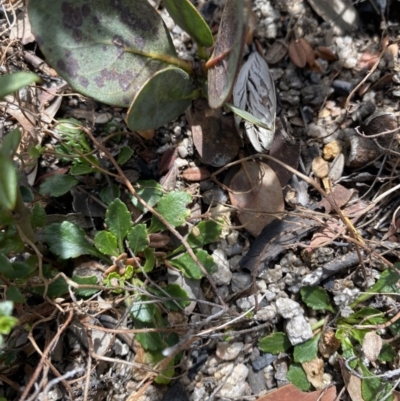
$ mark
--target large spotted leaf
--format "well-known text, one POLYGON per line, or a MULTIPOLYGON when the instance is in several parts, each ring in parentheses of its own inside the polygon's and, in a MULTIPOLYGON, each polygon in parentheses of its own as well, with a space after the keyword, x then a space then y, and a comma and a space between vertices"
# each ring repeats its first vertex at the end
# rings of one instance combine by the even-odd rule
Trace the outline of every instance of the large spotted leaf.
POLYGON ((131 130, 142 131, 158 128, 164 124, 173 120, 183 113, 188 107, 196 94, 189 75, 180 68, 172 67, 160 71, 153 75, 143 86, 134 99, 127 115, 127 125, 131 130))
POLYGON ((30 0, 28 7, 29 17, 36 40, 47 60, 74 89, 101 102, 124 107, 128 107, 141 86, 157 71, 168 66, 166 58, 176 55, 171 39, 161 18, 155 9, 145 0, 30 0))
POLYGON ((213 53, 209 62, 208 79, 208 97, 210 108, 219 108, 227 101, 231 93, 238 69, 244 47, 245 31, 247 20, 247 10, 248 5, 246 0, 227 0, 225 6, 222 16, 217 39, 213 53))

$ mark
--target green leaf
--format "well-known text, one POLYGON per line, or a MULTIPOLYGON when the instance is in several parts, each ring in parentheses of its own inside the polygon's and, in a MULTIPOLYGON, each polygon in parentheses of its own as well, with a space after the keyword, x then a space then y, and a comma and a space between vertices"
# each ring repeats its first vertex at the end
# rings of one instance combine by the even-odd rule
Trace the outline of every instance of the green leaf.
POLYGON ((108 205, 115 199, 120 197, 120 191, 119 187, 114 184, 113 183, 112 187, 108 186, 102 188, 99 195, 101 200, 108 205))
POLYGON ((13 262, 12 265, 12 270, 4 274, 5 277, 12 280, 13 279, 22 279, 28 276, 34 271, 36 270, 36 266, 32 266, 25 262, 13 262))
MULTIPOLYGON (((189 298, 187 292, 181 287, 177 284, 169 284, 163 288, 163 292, 157 288, 149 287, 148 291, 160 297, 166 297, 166 292, 169 297, 174 298, 189 298)), ((166 301, 162 301, 164 307, 170 310, 175 311, 180 311, 179 305, 182 309, 190 304, 191 300, 186 300, 166 301)))
POLYGON ((213 46, 213 37, 210 29, 198 11, 189 0, 164 0, 163 3, 169 13, 178 26, 188 33, 200 46, 209 47, 213 46))
MULTIPOLYGON (((179 269, 183 272, 186 277, 193 279, 201 279, 204 275, 203 273, 189 254, 187 252, 173 259, 170 259, 169 262, 171 265, 179 269)), ((213 259, 206 251, 202 250, 198 250, 194 252, 196 256, 202 264, 208 273, 214 273, 218 268, 213 259)))
MULTIPOLYGON (((163 195, 163 190, 160 184, 153 180, 145 180, 141 181, 137 181, 134 187, 138 195, 148 204, 152 207, 156 205, 159 201, 163 195)), ((131 199, 132 203, 136 208, 145 213, 147 210, 137 199, 136 197, 132 196, 131 199)))
POLYGON ((4 207, 5 209, 10 211, 14 210, 16 204, 17 198, 17 186, 18 182, 16 169, 10 157, 0 154, 0 172, 1 170, 0 179, 0 207, 4 207))
POLYGON ((11 94, 28 85, 34 82, 39 82, 40 78, 35 74, 27 72, 17 72, 10 74, 5 74, 0 77, 0 100, 4 97, 9 94, 11 94))
POLYGON ((165 124, 174 120, 185 112, 196 95, 194 93, 194 87, 190 76, 180 68, 170 67, 156 73, 145 82, 133 100, 128 112, 126 120, 128 127, 133 131, 144 131, 158 128, 165 124))
POLYGON ((5 292, 5 295, 7 299, 14 302, 15 303, 25 303, 26 301, 25 297, 22 295, 20 291, 16 286, 12 285, 8 287, 5 292))
MULTIPOLYGON (((61 297, 68 292, 68 285, 64 278, 60 277, 58 278, 48 286, 47 296, 51 298, 56 298, 61 297)), ((35 287, 33 288, 33 292, 43 296, 45 288, 44 286, 42 287, 35 287)))
POLYGON ((24 250, 25 246, 20 237, 14 225, 9 225, 8 229, 4 232, 0 232, 0 253, 9 254, 11 253, 16 254, 24 250))
POLYGON ((145 261, 143 268, 144 272, 148 273, 152 271, 155 265, 155 263, 156 259, 154 254, 154 250, 150 248, 146 248, 144 251, 145 261))
POLYGON ((319 287, 306 286, 301 288, 300 292, 302 297, 303 303, 304 301, 306 305, 314 310, 327 310, 335 313, 335 309, 332 307, 331 302, 327 293, 323 288, 319 287))
POLYGON ((296 363, 295 363, 290 366, 286 376, 289 381, 298 388, 302 391, 306 391, 310 390, 311 386, 312 385, 308 382, 306 374, 304 370, 300 364, 296 363))
POLYGON ((258 346, 262 351, 268 353, 277 354, 281 352, 285 352, 287 350, 291 347, 291 343, 289 339, 285 333, 280 332, 276 332, 260 339, 258 346))
MULTIPOLYGON (((389 392, 393 390, 392 386, 388 383, 384 382, 380 379, 373 376, 365 366, 361 361, 359 365, 360 366, 363 377, 361 387, 363 401, 374 401, 383 399, 389 392)), ((393 401, 393 393, 387 398, 384 400, 393 401)))
MULTIPOLYGON (((382 272, 380 277, 376 283, 365 293, 361 295, 349 306, 353 308, 360 303, 364 302, 373 296, 377 293, 399 293, 400 289, 397 286, 397 284, 400 279, 400 275, 393 269, 388 268, 382 272)), ((400 268, 400 265, 397 264, 397 267, 400 268)))
MULTIPOLYGON (((182 225, 190 214, 190 210, 186 206, 191 202, 192 198, 188 193, 179 191, 169 193, 165 196, 161 198, 157 205, 155 209, 164 217, 164 219, 174 227, 182 225)), ((158 231, 164 230, 166 227, 153 215, 148 233, 154 233, 158 231)))
POLYGON ((101 231, 97 232, 94 239, 95 247, 101 252, 107 255, 113 256, 117 256, 119 255, 117 242, 115 235, 107 231, 101 231))
POLYGON ((72 166, 69 172, 71 174, 69 175, 75 176, 89 174, 98 171, 98 170, 91 165, 86 162, 81 162, 83 163, 77 163, 72 166))
MULTIPOLYGON (((88 285, 99 285, 98 279, 95 275, 89 276, 79 276, 74 274, 72 277, 72 280, 79 284, 88 285)), ((80 288, 82 289, 76 289, 74 290, 76 295, 83 297, 89 297, 93 295, 99 291, 98 289, 80 288)))
POLYGON ((135 255, 139 252, 141 252, 145 250, 148 246, 149 242, 147 234, 147 228, 145 224, 138 224, 133 227, 130 230, 127 236, 128 241, 131 249, 135 255))
POLYGON ((132 318, 139 321, 143 323, 152 323, 157 310, 157 306, 153 303, 142 303, 149 301, 150 298, 143 296, 138 296, 134 301, 130 311, 132 318))
POLYGON ((126 146, 124 146, 120 149, 120 153, 118 155, 117 162, 119 165, 123 165, 124 164, 130 159, 134 152, 133 151, 130 147, 126 146))
POLYGON ((210 220, 206 221, 202 221, 195 226, 187 237, 187 241, 189 245, 193 248, 197 248, 202 247, 210 243, 214 242, 218 240, 222 231, 222 225, 217 222, 210 220))
POLYGON ((12 265, 8 258, 3 254, 0 254, 0 273, 4 274, 11 273, 13 270, 12 265))
MULTIPOLYGON (((14 326, 18 323, 18 319, 14 318, 13 316, 3 315, 2 316, 0 312, 0 334, 4 335, 8 335, 11 331, 14 326)), ((13 303, 10 301, 1 301, 0 304, 0 309, 2 308, 1 304, 6 303, 13 303)))
POLYGON ((251 123, 267 130, 272 131, 274 127, 272 127, 263 121, 257 118, 248 112, 244 110, 238 108, 231 104, 227 103, 226 102, 225 106, 234 113, 243 119, 251 123))
POLYGON ((31 217, 30 215, 31 224, 33 228, 43 227, 45 225, 46 221, 46 213, 44 208, 40 202, 36 202, 33 207, 31 211, 31 217))
POLYGON ((120 252, 123 252, 124 248, 123 241, 130 229, 132 225, 132 221, 131 216, 125 204, 119 199, 116 199, 112 202, 111 202, 106 212, 106 216, 105 221, 107 225, 108 230, 115 235, 117 239, 118 245, 120 252))
POLYGON ((21 140, 21 131, 17 128, 12 131, 3 137, 1 145, 0 153, 4 155, 12 158, 17 150, 21 140))
POLYGON ((29 17, 36 40, 47 60, 74 89, 98 101, 117 106, 128 107, 138 90, 155 72, 168 66, 166 62, 159 60, 165 56, 175 58, 176 54, 171 38, 158 12, 145 0, 119 0, 115 2, 107 0, 98 0, 94 3, 86 0, 76 0, 72 2, 48 0, 31 0, 28 6, 29 17))
POLYGON ((55 174, 47 179, 40 185, 39 193, 43 195, 48 194, 54 197, 58 197, 63 195, 69 192, 72 187, 76 186, 79 182, 77 179, 69 175, 59 174, 55 174))
POLYGON ((295 346, 293 355, 294 357, 294 361, 299 363, 308 362, 316 358, 318 353, 318 344, 321 334, 319 334, 301 344, 295 346))
POLYGON ((222 15, 217 38, 211 58, 211 60, 223 57, 216 65, 211 67, 208 71, 208 100, 211 108, 219 108, 224 104, 231 94, 233 86, 241 60, 244 43, 246 27, 246 18, 244 14, 245 7, 244 0, 227 0, 222 15))
POLYGON ((85 231, 80 227, 65 220, 63 223, 54 223, 44 228, 45 237, 46 241, 49 246, 51 252, 63 259, 75 258, 79 256, 87 254, 104 259, 104 256, 89 243, 85 237, 85 231))
POLYGON ((32 189, 25 186, 19 186, 19 188, 21 195, 22 201, 26 203, 31 203, 34 201, 34 197, 35 197, 33 192, 32 189))
POLYGON ((387 319, 384 315, 383 312, 377 309, 369 307, 365 307, 343 319, 346 323, 351 324, 362 324, 366 325, 377 324, 381 324, 386 323, 387 319))
POLYGON ((394 348, 389 344, 385 343, 382 347, 380 353, 378 357, 378 360, 381 362, 392 362, 396 356, 397 354, 394 348))
POLYGON ((12 214, 13 213, 11 213, 0 206, 0 227, 8 226, 14 222, 14 218, 12 214))
POLYGON ((140 343, 145 350, 150 351, 155 351, 163 349, 163 342, 160 333, 155 332, 152 332, 148 333, 138 333, 135 335, 135 339, 140 343))

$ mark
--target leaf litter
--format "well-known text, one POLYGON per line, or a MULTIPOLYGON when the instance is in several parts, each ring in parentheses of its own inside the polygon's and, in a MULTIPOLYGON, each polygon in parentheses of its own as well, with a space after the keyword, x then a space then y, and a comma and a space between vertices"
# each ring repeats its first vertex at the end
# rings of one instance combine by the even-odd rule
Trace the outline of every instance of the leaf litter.
MULTIPOLYGON (((266 65, 262 54, 254 51, 245 60, 236 82, 241 78, 246 84, 241 86, 240 93, 250 95, 243 107, 233 101, 233 105, 250 113, 262 122, 260 128, 245 119, 240 124, 245 127, 248 138, 244 137, 241 143, 233 123, 235 117, 226 111, 218 110, 212 111, 207 107, 205 112, 194 119, 190 135, 183 118, 164 127, 154 135, 144 136, 144 141, 128 140, 122 136, 122 142, 107 142, 114 154, 119 154, 123 148, 134 150, 126 162, 131 169, 138 172, 136 178, 157 178, 159 164, 156 159, 164 154, 164 160, 169 159, 161 168, 162 174, 167 174, 169 181, 168 186, 173 189, 183 188, 195 195, 191 198, 192 204, 181 205, 176 209, 191 223, 203 215, 207 218, 215 219, 217 207, 226 214, 225 201, 217 201, 217 197, 208 205, 203 204, 199 196, 207 190, 224 192, 224 188, 228 187, 231 205, 235 207, 239 221, 233 220, 235 224, 244 228, 229 231, 224 228, 227 232, 220 245, 214 245, 199 255, 199 259, 210 263, 210 271, 215 268, 209 256, 215 247, 219 250, 223 250, 218 267, 218 271, 226 275, 233 274, 232 282, 228 277, 218 289, 222 293, 244 278, 240 275, 247 270, 246 283, 236 297, 237 302, 230 305, 238 313, 246 314, 247 324, 242 322, 240 327, 248 330, 253 323, 257 326, 265 322, 274 332, 271 337, 270 329, 262 329, 267 339, 263 343, 266 351, 275 352, 286 338, 285 327, 279 314, 271 313, 276 306, 276 297, 285 295, 300 301, 307 320, 327 321, 337 330, 327 338, 323 333, 324 345, 318 344, 318 358, 312 359, 317 365, 307 366, 296 365, 296 372, 301 375, 302 385, 308 388, 322 386, 321 372, 330 368, 326 361, 337 351, 347 359, 342 372, 343 377, 351 371, 350 379, 356 382, 356 390, 347 384, 348 393, 353 400, 379 399, 383 381, 378 378, 370 379, 372 385, 365 379, 354 375, 370 375, 378 367, 389 373, 396 370, 397 364, 389 352, 383 355, 389 343, 380 344, 380 340, 389 340, 398 334, 397 322, 390 307, 396 304, 397 286, 397 279, 392 277, 386 285, 375 285, 382 280, 388 280, 386 273, 393 262, 398 260, 396 254, 388 248, 382 253, 381 240, 390 234, 391 243, 395 246, 398 240, 396 192, 389 192, 397 186, 396 164, 392 164, 389 169, 383 160, 381 165, 373 164, 359 163, 360 169, 372 171, 371 179, 366 186, 360 178, 363 172, 355 173, 352 183, 342 176, 353 172, 351 165, 340 169, 338 174, 328 175, 332 181, 339 180, 343 183, 323 187, 327 193, 318 190, 325 184, 316 179, 313 186, 309 181, 302 181, 309 186, 309 200, 302 203, 303 208, 294 202, 283 204, 282 187, 287 185, 285 190, 296 189, 292 176, 293 169, 304 172, 309 171, 305 162, 311 136, 306 136, 308 123, 316 116, 320 116, 318 123, 330 133, 335 131, 340 121, 334 118, 345 116, 340 107, 344 100, 336 94, 320 100, 318 88, 329 84, 324 80, 322 85, 318 74, 324 79, 333 74, 337 59, 346 64, 343 70, 341 65, 336 71, 342 79, 349 80, 353 88, 363 76, 358 73, 365 68, 373 69, 380 53, 375 49, 370 49, 358 41, 360 55, 358 63, 351 67, 353 53, 346 56, 344 51, 352 46, 343 39, 341 44, 336 38, 330 43, 325 42, 325 36, 320 34, 319 27, 311 13, 307 14, 309 26, 295 27, 296 38, 288 42, 279 30, 279 41, 273 39, 264 32, 261 24, 256 27, 256 37, 261 40, 262 53, 266 52, 266 58, 271 68, 266 65), (283 162, 292 169, 284 168, 279 172, 276 166, 283 166, 275 161, 268 160, 269 167, 257 161, 242 161, 239 171, 227 171, 224 186, 219 187, 207 176, 214 173, 213 167, 224 167, 235 158, 243 145, 250 154, 254 151, 251 146, 260 153, 271 148, 271 155, 283 162), (289 130, 298 141, 292 149, 284 140, 280 147, 288 153, 274 151, 278 135, 289 130), (278 106, 284 110, 283 125, 273 141, 274 130, 265 129, 265 125, 275 124, 275 112, 272 108, 278 106), (371 362, 371 366, 365 366, 358 363, 358 368, 349 358, 352 351, 359 351, 360 347, 371 362), (254 288, 267 299, 261 299, 254 319, 251 313, 254 288), (380 331, 382 326, 371 328, 372 314, 380 314, 379 326, 388 324, 389 329, 384 333, 380 331), (142 154, 153 146, 157 151, 146 153, 156 155, 153 160, 147 157, 146 165, 137 155, 142 154), (359 271, 354 272, 353 266, 361 266, 360 260, 366 264, 368 276, 359 271), (305 287, 307 274, 314 274, 316 280, 312 282, 313 287, 305 287), (355 226, 354 232, 349 229, 350 225, 341 221, 348 215, 352 219, 349 223, 355 226), (274 80, 277 85, 278 101, 272 97, 274 80), (338 295, 348 296, 345 303, 337 303, 338 295), (204 119, 214 119, 211 124, 216 127, 207 128, 204 119), (332 317, 335 310, 341 316, 337 327, 336 320, 332 317), (164 146, 167 143, 173 155, 169 158, 164 146), (300 288, 314 289, 309 297, 300 288), (367 60, 362 54, 379 55, 367 60), (257 286, 250 290, 248 278, 257 286), (364 290, 364 294, 357 298, 356 290, 364 290), (361 233, 365 242, 360 241, 355 233, 361 233), (369 292, 368 288, 373 292, 386 292, 379 296, 369 292), (201 213, 189 215, 196 207, 201 213), (324 113, 317 113, 323 102, 324 113), (201 159, 190 148, 193 144, 201 159), (249 237, 248 232, 256 237, 255 242, 249 237), (275 333, 281 341, 273 341, 275 333), (214 157, 218 151, 223 155, 218 158, 214 157), (331 254, 328 250, 333 251, 333 259, 328 260, 331 254), (343 282, 347 282, 347 287, 339 287, 343 282), (357 191, 361 199, 354 199, 357 191), (223 133, 225 142, 219 142, 223 133), (390 231, 385 231, 390 221, 390 231), (239 271, 238 263, 245 269, 239 271), (268 87, 268 98, 264 96, 268 87), (353 215, 354 211, 357 213, 356 220, 353 215), (289 57, 285 57, 289 48, 289 57), (209 167, 202 167, 203 162, 209 167), (250 245, 250 252, 245 251, 250 245), (304 247, 307 252, 300 252, 304 247), (203 144, 209 140, 208 146, 203 144), (351 273, 350 279, 345 279, 351 273), (262 75, 256 74, 263 71, 262 75), (358 328, 364 325, 364 329, 358 328)), ((146 230, 141 230, 140 238, 146 249, 145 259, 136 264, 129 258, 117 258, 113 260, 104 261, 107 265, 116 266, 116 271, 109 273, 109 285, 118 282, 121 288, 126 284, 140 287, 140 282, 133 280, 133 271, 143 264, 142 278, 149 281, 154 280, 160 288, 153 289, 152 296, 157 296, 155 304, 172 309, 167 312, 161 316, 153 306, 146 307, 146 302, 151 302, 146 293, 138 300, 139 308, 150 324, 150 316, 154 319, 161 330, 168 329, 165 319, 170 322, 178 322, 187 328, 188 322, 183 315, 172 308, 182 307, 178 300, 184 293, 176 296, 178 306, 174 303, 164 302, 163 298, 170 289, 169 283, 163 282, 162 263, 168 263, 170 242, 176 241, 174 235, 180 235, 178 231, 173 235, 166 235, 169 241, 159 242, 161 248, 147 249, 147 235, 146 230)), ((113 200, 111 191, 109 200, 97 217, 90 206, 100 189, 108 186, 109 182, 99 179, 99 173, 97 177, 77 175, 77 187, 80 192, 84 188, 91 190, 79 199, 73 194, 75 206, 86 203, 85 215, 90 222, 89 226, 106 233, 98 244, 100 249, 93 246, 89 232, 82 231, 82 225, 57 222, 45 230, 54 255, 74 256, 83 253, 100 257, 101 249, 115 257, 115 244, 122 248, 124 239, 118 229, 116 240, 110 239, 112 233, 105 227, 99 227, 98 218, 104 219, 104 212, 113 200), (78 240, 80 248, 72 250, 68 246, 78 240), (58 237, 62 230, 67 231, 67 237, 58 237), (65 244, 64 238, 69 238, 70 244, 65 244)), ((239 64, 231 61, 231 52, 235 50, 235 54, 241 53, 242 37, 239 29, 234 50, 233 45, 219 46, 215 52, 214 59, 209 65, 211 70, 222 72, 218 83, 225 93, 216 95, 217 102, 227 95, 236 77, 235 67, 239 64), (224 67, 231 64, 229 74, 225 75, 224 67)), ((316 391, 292 393, 293 385, 287 385, 257 399, 263 401, 281 399, 332 399, 336 398, 335 386, 329 387, 326 392, 316 391)), ((374 102, 380 107, 389 107, 391 112, 397 112, 394 102, 398 83, 392 74, 389 81, 384 79, 380 84, 385 85, 389 82, 395 87, 389 92, 378 92, 386 87, 374 87, 378 94, 374 102), (381 102, 382 97, 386 102, 381 102)), ((204 316, 211 316, 210 307, 205 300, 217 301, 217 297, 211 298, 207 280, 203 280, 196 295, 198 308, 204 316)), ((159 220, 143 215, 149 208, 136 202, 134 208, 128 203, 129 214, 153 221, 153 229, 170 228, 159 220)), ((340 22, 343 16, 334 15, 327 5, 315 5, 313 1, 309 1, 319 15, 331 24, 347 26, 340 22)), ((62 206, 68 204, 68 193, 76 193, 76 188, 69 190, 67 185, 63 194, 50 185, 53 196, 60 196, 60 203, 48 200, 52 208, 56 208, 60 216, 64 216, 62 206)), ((205 390, 204 382, 199 375, 190 391, 190 395, 203 399, 212 395, 205 390)), ((211 349, 208 363, 202 369, 201 376, 216 382, 224 374, 208 366, 213 357, 211 349)), ((123 116, 120 110, 103 106, 97 106, 101 114, 115 116, 121 125, 117 129, 124 131, 123 116)), ((111 307, 112 296, 105 295, 106 299, 98 299, 99 309, 95 310, 108 318, 113 315, 107 312, 111 307)), ((183 258, 188 274, 198 277, 204 275, 185 253, 183 258)), ((195 226, 191 230, 190 240, 208 237, 208 227, 195 226)), ((139 390, 147 393, 147 399, 161 399, 158 388, 148 386, 148 383, 139 390)), ((149 347, 158 347, 157 341, 165 342, 165 348, 169 338, 157 334, 144 343, 149 347)), ((70 97, 67 109, 78 105, 83 109, 91 107, 89 102, 80 100, 76 102, 70 97)), ((126 213, 121 213, 122 220, 108 221, 111 230, 115 231, 113 224, 123 225, 129 222, 126 213)), ((96 136, 109 133, 102 124, 98 124, 92 119, 92 126, 96 131, 96 136)), ((344 119, 343 127, 360 122, 350 113, 344 119)), ((142 356, 138 361, 147 362, 144 348, 136 344, 136 356, 142 356)), ((323 155, 321 148, 326 141, 321 134, 321 138, 312 137, 318 148, 319 155, 323 155)), ((276 5, 280 19, 284 21, 291 12, 276 5)), ((20 277, 27 267, 16 262, 13 272, 20 277)), ((46 156, 46 173, 58 165, 50 157, 46 156)), ((220 332, 221 336, 232 336, 237 342, 245 339, 238 334, 227 332, 220 332)), ((274 388, 279 379, 276 371, 276 378, 266 380, 268 390, 274 388)), ((72 288, 78 284, 70 281, 67 276, 59 287, 68 290, 66 283, 72 288)), ((133 248, 137 247, 137 233, 133 236, 126 235, 133 248)), ((19 113, 8 113, 24 125, 23 112, 19 113)), ((137 321, 134 328, 122 325, 120 330, 143 330, 137 321)), ((113 377, 106 379, 113 381, 118 375, 123 376, 123 370, 114 368, 113 377)), ((266 10, 261 11, 256 5, 257 18, 263 21, 266 10)), ((52 360, 60 371, 65 372, 63 367, 52 354, 52 360)), ((356 95, 360 97, 351 106, 357 108, 357 102, 363 103, 363 95, 361 91, 356 95)), ((171 215, 172 226, 180 224, 183 220, 171 215)), ((169 365, 159 365, 166 375, 170 374, 169 365)), ((84 288, 72 290, 75 296, 82 296, 84 288)), ((279 350, 293 354, 290 344, 279 350)), ((135 377, 138 384, 146 373, 143 371, 135 377)), ((382 79, 384 69, 392 71, 389 60, 382 69, 382 79)), ((177 256, 178 261, 172 262, 170 268, 179 265, 182 257, 177 256)), ((86 118, 92 112, 85 109, 80 118, 86 118)), ((181 342, 185 342, 187 333, 183 327, 181 342)), ((152 361, 159 363, 160 354, 154 354, 152 361)), ((179 392, 172 397, 186 399, 185 395, 179 392)), ((161 186, 157 189, 159 198, 164 197, 161 186)), ((279 27, 278 19, 267 25, 279 27)), ((83 281, 79 277, 79 283, 93 285, 93 282, 83 281)), ((161 232, 159 238, 148 235, 150 239, 164 239, 161 232)), ((53 286, 50 293, 61 295, 53 286)), ((260 350, 253 346, 252 350, 256 355, 260 350)), ((242 368, 241 363, 235 361, 244 372, 248 365, 242 368)), ((42 138, 38 138, 35 145, 42 144, 42 138)), ((81 309, 82 314, 88 314, 88 309, 81 309)), ((7 280, 13 279, 9 270, 7 280)), ((151 207, 157 205, 158 201, 154 203, 149 202, 151 207)), ((100 324, 91 320, 89 325, 100 324)), ((229 219, 225 226, 233 225, 229 219)), ((138 332, 138 338, 143 338, 143 334, 138 332)), ((351 6, 349 10, 354 13, 355 8, 351 6)), ((100 263, 95 269, 103 269, 100 263)), ((62 302, 60 308, 68 308, 62 302)), ((140 392, 136 392, 134 397, 138 398, 140 392)), ((274 15, 275 10, 271 9, 270 15, 274 15)), ((113 286, 114 292, 121 289, 113 286)), ((90 301, 79 299, 84 304, 90 301)), ((117 313, 124 312, 121 306, 117 313)), ((28 108, 21 102, 22 109, 28 108)), ((39 170, 40 179, 44 172, 39 170)), ((344 5, 343 1, 338 1, 339 5, 344 5)), ((276 364, 270 369, 278 369, 276 364)), ((307 8, 308 3, 304 2, 303 6, 307 8)), ((110 329, 118 327, 115 323, 110 329)), ((47 314, 40 311, 42 317, 47 314)), ((378 77, 371 77, 372 82, 378 77)), ((318 328, 313 328, 316 335, 318 328)), ((336 374, 335 383, 339 382, 336 374)), ((97 291, 93 288, 86 291, 97 291)), ((286 360, 283 365, 289 366, 286 360)), ((32 123, 28 129, 32 131, 32 123)), ((148 188, 156 188, 153 184, 148 188)), ((86 352, 81 348, 82 355, 86 352)), ((108 163, 107 170, 112 165, 108 163)), ((219 332, 215 329, 213 335, 219 332)), ((296 23, 301 24, 300 18, 296 23)), ((62 108, 61 113, 67 112, 62 108)), ((13 291, 16 287, 10 286, 13 291)), ((13 292, 8 290, 7 295, 13 292)), ((216 232, 214 227, 211 232, 216 232)), ((15 299, 19 296, 16 292, 15 299)), ((210 335, 209 331, 204 336, 210 335)), ((381 73, 379 69, 375 73, 381 73)), ((394 342, 393 352, 396 346, 394 342)))

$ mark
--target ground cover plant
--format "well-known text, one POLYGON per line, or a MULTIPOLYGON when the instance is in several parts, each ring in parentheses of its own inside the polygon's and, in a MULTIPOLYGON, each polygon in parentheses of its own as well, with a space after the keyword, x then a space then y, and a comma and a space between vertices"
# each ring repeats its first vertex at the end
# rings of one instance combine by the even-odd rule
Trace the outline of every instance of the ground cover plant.
MULTIPOLYGON (((30 1, 24 18, 31 21, 33 34, 23 56, 42 79, 29 73, 9 73, 0 76, 4 131, 0 152, 0 379, 0 400, 60 397, 64 399, 103 399, 111 394, 129 399, 187 400, 183 383, 193 399, 253 397, 261 401, 296 399, 334 401, 337 389, 345 389, 352 401, 396 400, 398 383, 398 323, 399 267, 397 205, 393 192, 399 188, 396 160, 396 127, 394 113, 375 113, 366 120, 356 117, 363 87, 343 99, 324 90, 335 76, 351 76, 338 61, 334 46, 326 47, 311 34, 313 18, 297 18, 290 8, 278 14, 284 40, 253 41, 250 8, 261 7, 245 1, 227 1, 216 26, 186 0, 165 0, 158 11, 146 1, 30 1), (196 50, 190 62, 182 56, 170 25, 168 30, 160 15, 167 14, 191 37, 185 42, 196 50), (392 142, 365 138, 370 127, 373 136, 392 135, 392 142), (275 126, 277 98, 283 111, 275 126), (322 126, 328 120, 326 132, 309 119, 308 113, 322 126), (301 108, 295 100, 301 85, 301 108), (367 190, 365 186, 372 175, 376 179, 367 190), (311 151, 309 164, 303 150, 311 151), (272 76, 279 82, 276 94, 272 76), (370 221, 381 216, 372 229, 370 221), (385 147, 385 158, 378 150, 385 147)), ((365 73, 359 65, 350 73, 377 81, 377 66, 394 42, 389 38, 365 73)), ((383 90, 395 72, 392 65, 390 77, 382 76, 376 102, 389 97, 383 90)), ((9 72, 23 59, 4 47, 9 72)), ((277 16, 264 3, 261 16, 277 16)))

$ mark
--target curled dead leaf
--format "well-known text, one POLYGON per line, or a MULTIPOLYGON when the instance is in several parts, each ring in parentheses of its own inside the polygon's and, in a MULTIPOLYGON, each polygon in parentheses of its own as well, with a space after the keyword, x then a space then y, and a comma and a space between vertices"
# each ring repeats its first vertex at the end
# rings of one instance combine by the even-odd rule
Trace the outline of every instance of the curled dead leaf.
POLYGON ((300 68, 304 68, 308 64, 311 68, 315 63, 315 57, 314 52, 310 44, 303 38, 301 38, 296 41, 292 41, 289 45, 288 52, 289 50, 289 56, 291 60, 296 66, 300 68))
POLYGON ((185 180, 190 181, 200 181, 209 178, 211 174, 210 173, 206 168, 202 167, 191 167, 183 171, 182 176, 185 180))
POLYGON ((339 340, 336 338, 335 333, 333 330, 326 330, 322 335, 318 344, 318 349, 321 354, 324 358, 328 358, 339 348, 341 344, 339 340))
POLYGON ((313 159, 312 164, 312 170, 315 176, 319 178, 326 178, 329 172, 329 165, 327 161, 322 158, 323 157, 318 156, 313 159))
POLYGON ((367 359, 372 362, 375 362, 377 359, 381 350, 383 343, 382 339, 376 332, 372 331, 365 334, 362 345, 362 349, 367 359))
POLYGON ((324 363, 322 359, 318 358, 314 358, 314 359, 308 362, 303 362, 302 365, 303 368, 306 373, 307 379, 316 389, 320 389, 324 387, 323 383, 324 367, 324 363))
POLYGON ((284 210, 284 200, 280 182, 273 170, 267 164, 250 161, 244 161, 240 169, 233 177, 230 183, 230 198, 232 205, 238 209, 238 217, 242 225, 254 236, 258 236, 264 227, 281 214, 284 210))

